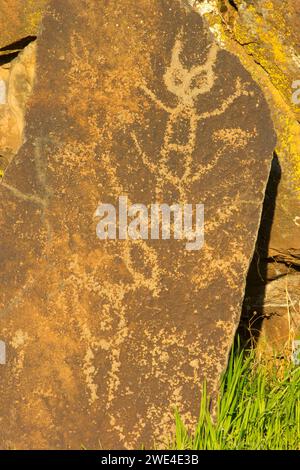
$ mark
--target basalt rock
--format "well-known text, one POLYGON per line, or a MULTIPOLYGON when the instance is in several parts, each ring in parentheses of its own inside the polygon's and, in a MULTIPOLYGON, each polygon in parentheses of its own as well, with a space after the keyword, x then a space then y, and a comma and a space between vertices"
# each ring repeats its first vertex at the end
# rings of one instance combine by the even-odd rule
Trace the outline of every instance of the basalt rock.
POLYGON ((0 190, 1 338, 7 344, 7 364, 0 369, 1 446, 19 448, 134 448, 164 445, 172 436, 175 406, 190 429, 197 423, 202 383, 206 379, 210 393, 216 391, 239 320, 248 268, 254 250, 275 140, 268 108, 261 91, 235 56, 220 49, 212 39, 199 14, 175 0, 124 0, 120 2, 64 0, 51 0, 38 41, 36 82, 27 116, 26 141, 6 171, 0 190), (129 203, 205 204, 205 245, 199 250, 186 250, 186 240, 131 240, 100 240, 96 235, 98 219, 94 217, 99 202, 117 205, 119 196, 126 196, 129 203))

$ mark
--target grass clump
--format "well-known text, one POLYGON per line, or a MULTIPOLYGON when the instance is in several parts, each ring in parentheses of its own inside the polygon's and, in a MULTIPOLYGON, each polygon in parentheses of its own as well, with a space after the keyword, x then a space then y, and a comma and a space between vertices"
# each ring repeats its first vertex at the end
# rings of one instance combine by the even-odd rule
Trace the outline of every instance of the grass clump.
POLYGON ((210 412, 211 402, 207 394, 205 385, 203 390, 198 424, 193 434, 188 432, 178 413, 176 413, 176 434, 173 449, 212 450, 300 450, 300 367, 295 366, 288 360, 258 361, 254 351, 237 353, 233 350, 230 357, 227 372, 222 376, 220 392, 215 409, 215 418, 213 419, 210 412))

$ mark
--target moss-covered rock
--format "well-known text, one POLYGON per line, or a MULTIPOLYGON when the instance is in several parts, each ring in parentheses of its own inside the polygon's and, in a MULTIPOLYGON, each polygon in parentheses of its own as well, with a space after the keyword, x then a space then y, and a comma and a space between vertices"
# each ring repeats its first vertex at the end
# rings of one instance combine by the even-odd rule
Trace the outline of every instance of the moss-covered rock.
POLYGON ((0 49, 29 36, 33 36, 37 35, 41 21, 42 16, 48 0, 0 0, 0 49))
MULTIPOLYGON (((270 318, 280 315, 285 323, 289 314, 289 336, 296 334, 299 329, 298 319, 300 315, 300 307, 291 302, 286 302, 287 295, 294 299, 300 289, 300 281, 299 268, 296 257, 290 254, 300 253, 300 105, 292 101, 294 91, 293 83, 300 79, 300 3, 290 0, 190 0, 190 2, 209 22, 211 31, 219 42, 226 48, 237 55, 262 89, 270 107, 277 136, 277 146, 276 151, 277 163, 273 168, 265 204, 260 236, 249 276, 249 280, 245 306, 250 317, 257 312, 270 318), (275 290, 269 284, 290 273, 294 274, 292 283, 286 283, 287 289, 276 290, 276 301, 272 302, 272 294, 275 290)), ((268 321, 269 341, 272 335, 272 320, 268 321)), ((286 334, 282 337, 282 343, 288 339, 286 334)))

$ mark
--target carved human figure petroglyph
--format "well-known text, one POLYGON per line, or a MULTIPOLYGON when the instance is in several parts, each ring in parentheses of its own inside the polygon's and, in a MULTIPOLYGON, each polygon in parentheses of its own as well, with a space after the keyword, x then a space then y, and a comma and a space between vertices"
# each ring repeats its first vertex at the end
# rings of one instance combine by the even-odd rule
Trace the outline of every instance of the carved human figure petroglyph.
POLYGON ((131 133, 134 143, 144 164, 157 179, 156 195, 158 199, 161 197, 165 181, 178 189, 180 203, 186 202, 186 191, 190 183, 197 180, 204 174, 215 166, 221 154, 221 148, 207 165, 193 165, 193 153, 196 147, 197 129, 199 121, 223 114, 233 103, 238 97, 249 94, 238 76, 236 80, 234 93, 222 102, 218 108, 199 114, 197 107, 197 98, 211 91, 216 82, 215 68, 218 52, 218 47, 214 42, 209 48, 206 60, 203 64, 194 66, 189 69, 185 68, 180 60, 183 48, 182 31, 176 38, 172 52, 170 65, 166 69, 163 79, 166 89, 177 98, 177 104, 174 108, 164 104, 145 84, 141 84, 140 88, 155 104, 158 108, 167 112, 169 116, 167 122, 159 159, 158 165, 144 152, 135 133, 131 133), (188 122, 188 135, 185 143, 178 144, 173 141, 179 120, 184 120, 188 122), (181 176, 172 171, 170 163, 173 156, 184 161, 184 170, 181 176))

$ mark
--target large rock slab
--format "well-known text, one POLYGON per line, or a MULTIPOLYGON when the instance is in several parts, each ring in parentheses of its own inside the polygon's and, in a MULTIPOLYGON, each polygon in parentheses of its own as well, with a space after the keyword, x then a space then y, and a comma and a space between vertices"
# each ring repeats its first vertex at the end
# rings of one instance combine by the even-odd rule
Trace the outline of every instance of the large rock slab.
POLYGON ((21 448, 129 448, 164 444, 171 437, 174 421, 174 407, 178 408, 186 424, 192 427, 197 421, 202 383, 205 378, 211 392, 216 391, 239 319, 247 271, 254 248, 275 139, 267 106, 261 92, 235 56, 219 49, 212 40, 199 15, 175 0, 109 1, 51 0, 38 43, 36 83, 27 118, 26 141, 6 172, 1 188, 0 206, 1 308, 1 339, 7 343, 7 364, 0 368, 1 446, 21 448), (97 219, 94 214, 100 202, 116 204, 122 194, 132 203, 203 203, 205 207, 205 246, 200 250, 186 251, 186 240, 99 240, 96 235, 97 219))

